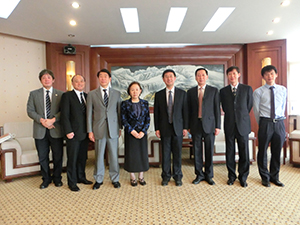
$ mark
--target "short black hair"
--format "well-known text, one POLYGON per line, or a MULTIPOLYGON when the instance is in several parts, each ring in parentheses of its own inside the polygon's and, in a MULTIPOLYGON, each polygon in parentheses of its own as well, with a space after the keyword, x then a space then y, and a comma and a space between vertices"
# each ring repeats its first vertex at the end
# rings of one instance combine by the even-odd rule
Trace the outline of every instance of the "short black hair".
POLYGON ((46 74, 49 74, 53 79, 54 80, 55 79, 54 75, 52 71, 47 69, 43 69, 39 74, 39 80, 41 80, 42 76, 46 74))
POLYGON ((233 66, 229 67, 226 71, 226 75, 228 75, 228 73, 234 70, 236 70, 239 74, 240 72, 239 67, 235 66, 233 66))
POLYGON ((104 72, 108 74, 109 76, 110 77, 111 77, 111 73, 106 69, 101 69, 97 74, 98 79, 99 78, 99 74, 102 72, 104 72))
POLYGON ((127 92, 130 97, 130 89, 132 85, 136 84, 140 87, 141 91, 141 94, 143 90, 139 82, 135 81, 131 82, 133 83, 130 83, 127 89, 127 92))
POLYGON ((203 70, 207 73, 205 74, 208 75, 208 73, 207 69, 203 68, 198 68, 195 72, 195 76, 196 76, 198 71, 203 70))
POLYGON ((173 73, 176 78, 176 74, 174 70, 170 69, 166 69, 163 73, 162 76, 164 79, 164 75, 169 72, 173 73))
POLYGON ((265 72, 269 72, 273 70, 274 70, 277 75, 277 70, 275 66, 271 65, 266 65, 268 66, 263 67, 261 71, 262 78, 263 77, 265 72))

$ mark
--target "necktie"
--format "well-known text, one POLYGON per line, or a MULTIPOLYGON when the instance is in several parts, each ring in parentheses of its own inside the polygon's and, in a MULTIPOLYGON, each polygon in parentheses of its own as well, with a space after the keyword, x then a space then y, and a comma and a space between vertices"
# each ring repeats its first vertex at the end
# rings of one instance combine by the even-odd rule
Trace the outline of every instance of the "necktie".
POLYGON ((83 93, 81 92, 80 94, 81 106, 83 112, 85 113, 86 111, 86 106, 85 102, 83 98, 83 93))
POLYGON ((47 90, 46 93, 46 115, 48 120, 50 117, 51 107, 51 103, 49 94, 49 90, 47 90))
POLYGON ((168 118, 170 125, 172 122, 172 93, 173 92, 169 91, 168 102, 168 118))
POLYGON ((199 103, 198 114, 198 118, 202 118, 202 105, 203 95, 203 91, 204 91, 202 87, 200 87, 199 92, 199 99, 198 97, 199 103))
POLYGON ((271 111, 270 116, 271 114, 271 119, 275 119, 275 106, 274 91, 274 86, 272 86, 269 88, 271 92, 271 103, 270 101, 271 105, 271 111))
POLYGON ((236 94, 237 88, 236 90, 235 86, 232 90, 233 95, 235 98, 236 94))
POLYGON ((108 105, 108 100, 107 89, 103 89, 104 93, 104 103, 107 108, 108 105))

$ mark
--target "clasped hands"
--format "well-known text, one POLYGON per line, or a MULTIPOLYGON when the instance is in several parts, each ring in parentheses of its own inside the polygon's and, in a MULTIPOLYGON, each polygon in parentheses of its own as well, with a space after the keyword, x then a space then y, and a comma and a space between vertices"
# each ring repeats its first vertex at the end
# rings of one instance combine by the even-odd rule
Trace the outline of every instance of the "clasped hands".
POLYGON ((40 120, 41 124, 46 128, 51 129, 56 127, 53 125, 55 122, 55 117, 51 119, 47 119, 41 118, 40 120))
POLYGON ((144 135, 144 132, 140 131, 139 134, 137 131, 133 130, 132 132, 131 130, 131 134, 137 139, 140 139, 144 137, 145 133, 144 135))

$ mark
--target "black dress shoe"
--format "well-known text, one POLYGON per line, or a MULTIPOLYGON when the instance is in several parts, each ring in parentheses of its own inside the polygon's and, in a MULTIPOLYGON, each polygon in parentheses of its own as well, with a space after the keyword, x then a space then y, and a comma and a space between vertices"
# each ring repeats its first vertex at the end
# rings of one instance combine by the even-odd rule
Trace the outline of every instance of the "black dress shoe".
POLYGON ((182 186, 182 181, 180 180, 176 180, 175 182, 176 186, 182 186))
POLYGON ((86 185, 94 184, 93 183, 93 182, 86 179, 81 179, 83 180, 78 180, 77 183, 82 183, 86 185))
POLYGON ((48 187, 49 186, 49 182, 45 182, 45 181, 40 185, 40 189, 44 189, 48 187))
POLYGON ((95 182, 95 184, 93 186, 93 190, 99 189, 100 187, 103 183, 102 181, 101 183, 95 182))
POLYGON ((194 184, 198 184, 205 179, 203 178, 198 175, 196 177, 192 182, 194 184))
POLYGON ((284 187, 284 184, 278 180, 271 180, 269 181, 273 183, 277 186, 284 187))
POLYGON ((162 186, 167 186, 169 181, 170 180, 163 179, 161 183, 162 186))
POLYGON ((69 188, 70 190, 75 192, 80 191, 79 187, 76 185, 73 185, 69 186, 69 188))
POLYGON ((247 187, 248 186, 246 181, 240 181, 240 185, 243 187, 247 187))
POLYGON ((262 180, 262 185, 266 187, 270 187, 270 182, 268 181, 262 180))
POLYGON ((142 186, 146 185, 146 182, 143 177, 142 179, 140 178, 138 179, 141 186, 142 184, 142 186))
POLYGON ((229 185, 230 186, 234 184, 234 180, 230 179, 227 181, 228 186, 229 185))
POLYGON ((54 183, 56 187, 60 187, 64 185, 63 184, 61 181, 56 181, 58 182, 54 182, 54 183))
POLYGON ((121 186, 121 185, 118 181, 116 182, 111 183, 113 184, 114 188, 120 188, 121 186))
POLYGON ((213 178, 207 178, 205 179, 208 184, 211 185, 215 185, 215 182, 211 179, 213 178))

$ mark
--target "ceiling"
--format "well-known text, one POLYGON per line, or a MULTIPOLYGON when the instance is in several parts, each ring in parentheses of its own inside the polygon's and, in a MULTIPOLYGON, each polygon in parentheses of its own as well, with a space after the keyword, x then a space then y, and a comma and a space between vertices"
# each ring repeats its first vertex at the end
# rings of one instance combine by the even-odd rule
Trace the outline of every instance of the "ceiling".
POLYGON ((299 37, 300 27, 300 0, 291 0, 291 5, 284 7, 279 4, 284 0, 216 0, 212 1, 204 0, 110 0, 77 0, 81 7, 77 9, 71 7, 72 0, 22 0, 7 20, 0 18, 0 33, 24 37, 37 40, 51 42, 90 45, 133 44, 233 44, 256 42, 287 38, 291 39, 299 37), (123 24, 120 12, 120 7, 136 7, 138 11, 140 27, 140 33, 126 33, 123 24), (165 32, 166 24, 170 7, 189 7, 179 32, 165 32), (203 29, 218 8, 219 7, 237 7, 216 32, 202 32, 203 29), (77 24, 74 28, 68 24, 71 19, 76 20, 77 24), (276 17, 280 17, 280 22, 276 24, 271 22, 276 17), (273 36, 265 34, 270 30, 274 30, 273 36), (72 33, 76 37, 68 37, 72 33))

